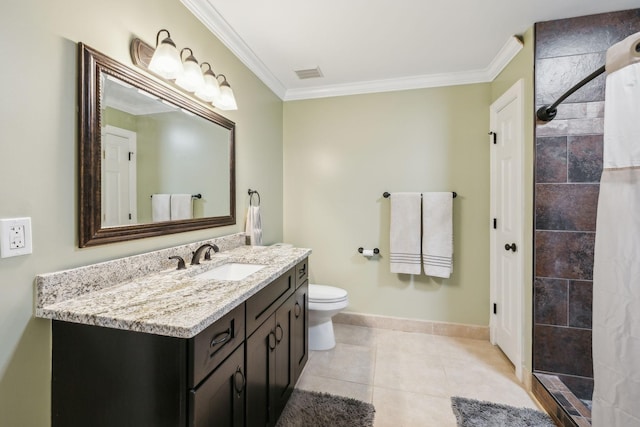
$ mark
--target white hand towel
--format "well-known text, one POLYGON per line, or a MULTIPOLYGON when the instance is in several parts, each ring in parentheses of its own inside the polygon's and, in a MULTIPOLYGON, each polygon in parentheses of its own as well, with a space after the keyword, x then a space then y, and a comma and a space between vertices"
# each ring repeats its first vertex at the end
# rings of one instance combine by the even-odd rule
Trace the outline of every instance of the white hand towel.
POLYGON ((153 194, 151 198, 152 204, 152 221, 155 222, 169 221, 171 219, 170 214, 170 194, 153 194))
POLYGON ((420 193, 393 193, 390 198, 391 207, 390 212, 390 269, 392 273, 420 274, 421 270, 420 259, 421 208, 421 203, 420 193))
POLYGON ((193 219, 193 205, 192 198, 191 194, 171 194, 171 220, 176 220, 193 219))
POLYGON ((453 250, 453 237, 452 214, 453 198, 451 192, 440 192, 436 193, 422 193, 423 213, 423 228, 422 249, 424 269, 426 275, 444 278, 449 278, 453 270, 452 258, 453 250))
POLYGON ((249 206, 247 213, 246 225, 245 230, 245 234, 249 239, 251 246, 262 245, 262 229, 260 207, 258 206, 249 206))

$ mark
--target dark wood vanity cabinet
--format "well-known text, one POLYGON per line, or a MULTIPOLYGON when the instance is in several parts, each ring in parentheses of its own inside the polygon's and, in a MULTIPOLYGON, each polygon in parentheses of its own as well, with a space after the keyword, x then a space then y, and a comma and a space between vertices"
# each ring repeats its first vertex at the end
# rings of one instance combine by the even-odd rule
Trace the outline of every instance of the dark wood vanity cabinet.
POLYGON ((58 321, 52 321, 53 348, 52 353, 52 427, 94 426, 99 427, 242 427, 273 426, 285 405, 308 357, 308 329, 306 259, 194 337, 186 339, 58 321), (303 263, 305 275, 299 278, 303 263))

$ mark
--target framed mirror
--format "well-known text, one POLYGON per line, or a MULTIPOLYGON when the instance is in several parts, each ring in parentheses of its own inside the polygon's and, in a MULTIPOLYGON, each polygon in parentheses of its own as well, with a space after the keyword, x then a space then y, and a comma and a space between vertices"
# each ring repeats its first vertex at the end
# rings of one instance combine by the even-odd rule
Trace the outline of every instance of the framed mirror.
POLYGON ((235 224, 235 124, 198 101, 151 77, 131 69, 80 42, 79 47, 80 106, 79 163, 79 246, 83 247, 173 233, 235 224))

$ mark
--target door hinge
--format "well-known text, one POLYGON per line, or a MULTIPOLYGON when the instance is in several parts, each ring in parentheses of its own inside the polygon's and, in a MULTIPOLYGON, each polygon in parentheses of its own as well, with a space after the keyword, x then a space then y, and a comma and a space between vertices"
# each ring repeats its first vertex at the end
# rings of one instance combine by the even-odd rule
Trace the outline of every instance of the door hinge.
POLYGON ((132 154, 134 154, 133 152, 129 152, 128 155, 128 160, 131 161, 132 159, 132 154))
POLYGON ((489 135, 493 136, 493 144, 497 144, 497 134, 494 132, 489 132, 489 135))
POLYGON ((128 215, 130 221, 132 218, 132 214, 130 213, 128 215))
POLYGON ((495 303, 493 303, 493 314, 497 314, 497 304, 495 303))
POLYGON ((497 229, 497 218, 493 218, 493 229, 497 229))

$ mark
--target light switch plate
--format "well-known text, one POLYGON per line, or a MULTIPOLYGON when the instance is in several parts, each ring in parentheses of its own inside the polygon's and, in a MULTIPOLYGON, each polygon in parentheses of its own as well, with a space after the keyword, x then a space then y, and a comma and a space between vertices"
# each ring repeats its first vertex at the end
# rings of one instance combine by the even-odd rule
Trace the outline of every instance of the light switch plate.
POLYGON ((4 258, 28 254, 32 254, 32 241, 31 220, 30 216, 25 218, 0 219, 0 258, 4 258))

